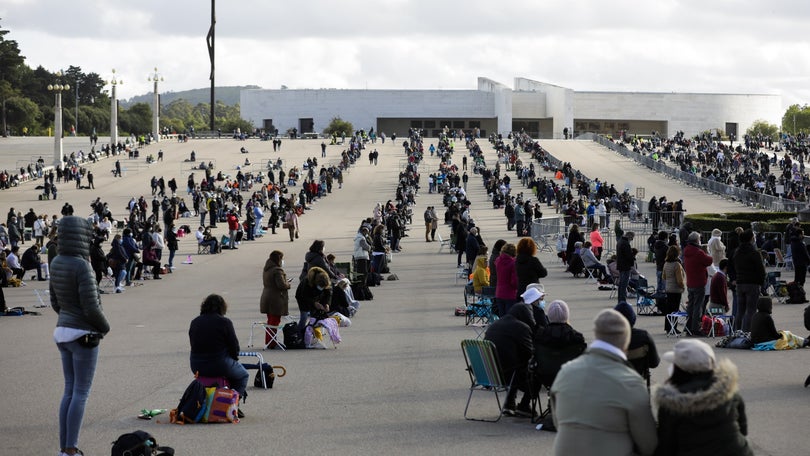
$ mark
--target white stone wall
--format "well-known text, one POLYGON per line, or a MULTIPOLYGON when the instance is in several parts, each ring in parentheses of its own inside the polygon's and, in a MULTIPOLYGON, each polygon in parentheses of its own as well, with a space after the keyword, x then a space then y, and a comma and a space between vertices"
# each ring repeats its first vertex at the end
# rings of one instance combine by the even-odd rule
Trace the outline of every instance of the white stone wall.
POLYGON ((270 90, 253 89, 241 91, 241 116, 257 127, 262 127, 264 119, 271 119, 280 132, 298 126, 298 118, 313 118, 316 132, 321 132, 335 116, 352 123, 355 129, 368 129, 376 124, 376 118, 495 118, 495 93, 473 90, 336 90, 332 89, 316 90, 270 90))
POLYGON ((741 137, 754 121, 761 119, 780 126, 783 112, 780 95, 712 94, 680 93, 661 93, 573 92, 573 108, 575 119, 631 120, 653 120, 666 121, 668 125, 667 135, 671 136, 681 129, 688 137, 706 130, 717 128, 723 130, 727 122, 738 123, 738 137, 741 137))

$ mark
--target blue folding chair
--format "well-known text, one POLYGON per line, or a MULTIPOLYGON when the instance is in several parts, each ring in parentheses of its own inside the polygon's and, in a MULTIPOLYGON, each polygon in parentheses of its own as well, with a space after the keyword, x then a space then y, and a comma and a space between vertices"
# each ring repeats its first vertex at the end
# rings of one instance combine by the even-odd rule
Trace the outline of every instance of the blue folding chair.
POLYGON ((491 341, 475 339, 461 340, 461 345, 471 383, 470 390, 464 413, 465 419, 477 421, 498 422, 503 415, 503 408, 505 403, 501 401, 500 393, 508 395, 514 376, 506 383, 502 377, 495 345, 491 341), (468 418, 468 409, 474 391, 482 391, 494 393, 498 409, 498 415, 496 419, 468 418))

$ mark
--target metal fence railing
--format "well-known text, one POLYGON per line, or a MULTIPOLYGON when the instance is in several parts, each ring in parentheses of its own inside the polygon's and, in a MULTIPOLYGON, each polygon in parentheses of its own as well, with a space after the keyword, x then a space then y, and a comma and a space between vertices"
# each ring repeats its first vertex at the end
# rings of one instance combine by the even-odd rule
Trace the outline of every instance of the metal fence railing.
POLYGON ((649 156, 642 155, 629 149, 622 144, 614 142, 602 136, 589 134, 583 136, 584 140, 590 137, 594 141, 603 146, 608 148, 617 153, 633 160, 657 172, 664 174, 696 188, 711 192, 729 199, 733 199, 747 205, 758 207, 770 211, 781 211, 796 212, 807 207, 807 203, 787 199, 777 196, 747 190, 705 178, 671 167, 661 160, 655 160, 649 156))

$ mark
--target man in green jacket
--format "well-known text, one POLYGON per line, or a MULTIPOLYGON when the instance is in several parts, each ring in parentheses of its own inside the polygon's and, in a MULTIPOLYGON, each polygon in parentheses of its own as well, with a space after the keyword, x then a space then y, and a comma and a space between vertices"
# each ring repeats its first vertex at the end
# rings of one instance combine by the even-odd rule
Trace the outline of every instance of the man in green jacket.
POLYGON ((631 330, 628 321, 615 310, 607 309, 600 312, 594 321, 595 340, 584 354, 564 365, 557 376, 551 388, 551 403, 555 425, 558 431, 554 444, 554 455, 611 455, 615 456, 652 455, 657 445, 656 427, 651 410, 648 392, 641 376, 628 364, 625 352, 629 344, 631 330))

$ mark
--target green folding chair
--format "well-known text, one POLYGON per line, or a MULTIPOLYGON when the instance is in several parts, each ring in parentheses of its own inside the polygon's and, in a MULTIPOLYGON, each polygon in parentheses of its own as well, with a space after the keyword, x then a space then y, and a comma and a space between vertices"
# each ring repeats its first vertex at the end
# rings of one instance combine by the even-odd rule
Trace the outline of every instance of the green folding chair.
POLYGON ((464 412, 465 419, 477 421, 498 422, 503 415, 503 408, 506 403, 501 401, 500 393, 508 395, 514 376, 504 384, 495 346, 490 340, 466 339, 461 341, 461 345, 471 383, 470 390, 464 412), (481 391, 494 393, 498 409, 498 416, 494 419, 472 418, 467 415, 472 396, 474 391, 481 391))

